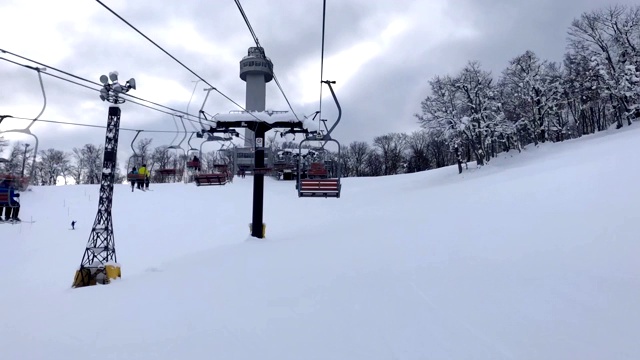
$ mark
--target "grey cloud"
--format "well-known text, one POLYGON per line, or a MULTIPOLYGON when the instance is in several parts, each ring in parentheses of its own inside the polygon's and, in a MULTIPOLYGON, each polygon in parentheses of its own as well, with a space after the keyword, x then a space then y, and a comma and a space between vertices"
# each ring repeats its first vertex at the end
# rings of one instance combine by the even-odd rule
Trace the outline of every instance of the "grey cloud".
MULTIPOLYGON (((582 12, 609 5, 605 1, 587 0, 554 1, 448 0, 444 15, 432 14, 423 9, 421 28, 399 36, 388 52, 368 62, 347 81, 342 81, 338 96, 344 111, 343 121, 335 133, 343 143, 358 140, 370 141, 374 136, 393 131, 411 131, 419 128, 412 115, 420 109, 420 102, 428 93, 428 80, 436 75, 457 73, 468 60, 478 60, 497 77, 510 59, 528 49, 549 60, 560 61, 565 50, 567 28, 582 12), (431 34, 425 29, 439 20, 436 16, 445 16, 461 26, 475 28, 479 37, 451 39, 434 46, 423 45, 431 34)), ((244 106, 244 84, 238 77, 238 63, 252 44, 252 39, 236 7, 232 2, 174 1, 167 2, 131 1, 123 8, 113 7, 121 15, 228 96, 244 106), (201 36, 216 48, 228 51, 236 59, 226 59, 221 53, 202 55, 202 49, 171 43, 160 35, 172 21, 190 22, 201 36)), ((122 77, 139 77, 143 74, 172 78, 191 93, 195 77, 107 11, 102 10, 88 16, 93 26, 86 30, 71 22, 60 24, 53 29, 39 29, 34 25, 33 31, 55 31, 66 34, 75 53, 52 65, 92 80, 113 69, 118 69, 122 77)), ((244 0, 243 6, 268 56, 273 59, 276 72, 298 115, 311 113, 319 108, 317 104, 303 104, 294 94, 300 80, 290 76, 291 70, 308 62, 315 63, 319 75, 322 2, 244 0)), ((394 1, 345 0, 328 2, 325 58, 376 35, 394 15, 423 7, 420 1, 394 1)), ((104 125, 106 118, 106 104, 101 103, 94 92, 45 77, 50 104, 42 118, 104 125), (96 106, 82 107, 93 102, 96 106)), ((0 115, 27 104, 36 114, 40 103, 36 74, 0 61, 0 115)), ((55 147, 67 150, 88 143, 103 143, 104 131, 100 129, 78 128, 62 131, 56 125, 38 124, 34 129, 41 138, 41 148, 55 147)), ((167 130, 174 129, 171 116, 130 104, 123 108, 122 127, 167 130)), ((221 96, 213 92, 205 109, 210 113, 224 113, 238 108, 221 96)), ((268 106, 279 110, 288 108, 273 82, 268 85, 268 106)), ((200 82, 190 107, 190 113, 196 113, 205 95, 200 82)), ((330 97, 323 100, 323 117, 331 120, 337 115, 330 97)), ((134 133, 122 132, 120 151, 126 158, 134 133)), ((185 111, 189 98, 177 97, 163 104, 185 111)), ((168 144, 174 136, 170 134, 153 135, 155 145, 168 144)), ((621 0, 620 4, 635 4, 630 0, 621 0)), ((44 44, 29 44, 33 49, 44 44)), ((138 83, 141 90, 148 84, 138 83)), ((36 60, 47 63, 47 57, 36 60)))

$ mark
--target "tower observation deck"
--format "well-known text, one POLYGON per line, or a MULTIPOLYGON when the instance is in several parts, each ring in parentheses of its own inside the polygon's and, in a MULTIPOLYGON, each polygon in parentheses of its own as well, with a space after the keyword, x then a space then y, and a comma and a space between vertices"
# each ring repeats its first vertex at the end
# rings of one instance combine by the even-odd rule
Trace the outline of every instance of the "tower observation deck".
MULTIPOLYGON (((243 58, 240 62, 240 78, 246 82, 246 102, 245 107, 247 111, 264 111, 266 99, 266 83, 272 81, 273 77, 273 65, 270 59, 265 56, 263 48, 255 47, 248 48, 248 55, 243 58)), ((254 147, 254 132, 245 128, 245 147, 254 147)))

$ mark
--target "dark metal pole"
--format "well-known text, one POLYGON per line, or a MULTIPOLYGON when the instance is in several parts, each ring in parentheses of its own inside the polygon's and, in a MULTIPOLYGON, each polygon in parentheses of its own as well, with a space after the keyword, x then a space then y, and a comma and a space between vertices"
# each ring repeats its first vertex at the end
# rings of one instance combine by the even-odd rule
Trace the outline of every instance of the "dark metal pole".
MULTIPOLYGON (((260 238, 264 238, 263 231, 263 216, 264 194, 264 173, 259 170, 257 174, 254 170, 253 176, 254 180, 253 195, 252 229, 251 234, 253 237, 260 238)), ((256 145, 255 150, 254 169, 262 169, 265 167, 264 154, 264 139, 267 128, 258 122, 255 132, 255 137, 254 144, 256 145)))
MULTIPOLYGON (((118 143, 121 111, 118 106, 111 106, 108 111, 108 115, 100 188, 98 210, 86 248, 78 271, 72 287, 80 287, 92 285, 96 283, 108 284, 110 280, 106 267, 110 263, 117 263, 112 222, 112 206, 118 143)), ((117 277, 120 277, 119 266, 117 277)))

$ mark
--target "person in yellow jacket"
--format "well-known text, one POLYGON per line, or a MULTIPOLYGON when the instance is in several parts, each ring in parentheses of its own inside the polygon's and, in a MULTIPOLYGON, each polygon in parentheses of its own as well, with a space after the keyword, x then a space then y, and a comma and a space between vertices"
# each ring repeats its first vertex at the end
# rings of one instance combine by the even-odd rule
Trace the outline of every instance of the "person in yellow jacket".
POLYGON ((143 178, 138 180, 137 183, 137 188, 141 190, 145 189, 144 188, 145 181, 149 176, 149 174, 145 164, 143 164, 138 170, 138 174, 144 175, 144 177, 143 178))

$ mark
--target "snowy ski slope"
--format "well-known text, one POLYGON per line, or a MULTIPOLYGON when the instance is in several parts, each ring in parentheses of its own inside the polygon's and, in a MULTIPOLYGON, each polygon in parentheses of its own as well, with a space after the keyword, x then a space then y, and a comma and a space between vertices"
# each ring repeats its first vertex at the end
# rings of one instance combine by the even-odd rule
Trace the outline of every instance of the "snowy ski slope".
POLYGON ((0 360, 63 359, 67 360, 286 359, 640 359, 640 271, 638 231, 640 220, 640 170, 631 156, 640 152, 640 129, 630 128, 502 155, 482 169, 472 169, 459 176, 453 167, 420 173, 379 178, 344 178, 341 199, 298 199, 292 182, 266 181, 265 216, 267 240, 249 238, 252 178, 238 179, 224 187, 199 187, 182 184, 152 185, 153 192, 131 192, 127 185, 116 185, 113 212, 117 253, 124 277, 111 285, 70 289, 74 273, 79 265, 97 208, 98 186, 35 187, 22 195, 22 220, 36 219, 34 224, 0 225, 0 360), (71 220, 77 220, 76 231, 69 231, 71 220))

